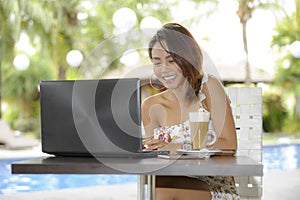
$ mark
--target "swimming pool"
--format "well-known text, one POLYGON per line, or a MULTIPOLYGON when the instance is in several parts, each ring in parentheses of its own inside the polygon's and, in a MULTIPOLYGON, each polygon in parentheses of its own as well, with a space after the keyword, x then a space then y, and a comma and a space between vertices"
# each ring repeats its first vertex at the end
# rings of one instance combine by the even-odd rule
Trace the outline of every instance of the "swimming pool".
POLYGON ((263 146, 263 158, 264 170, 265 172, 275 170, 284 170, 295 169, 300 168, 300 144, 282 144, 280 145, 271 145, 263 146))
POLYGON ((68 175, 63 174, 57 175, 50 174, 40 175, 22 174, 18 175, 14 174, 11 174, 11 163, 23 160, 25 159, 16 159, 12 160, 0 159, 0 194, 9 194, 21 192, 33 192, 38 191, 63 189, 70 188, 74 188, 94 186, 109 185, 116 184, 133 183, 137 182, 137 175, 68 175))
MULTIPOLYGON (((8 194, 22 192, 29 192, 49 190, 53 190, 71 188, 106 185, 118 184, 133 183, 137 182, 137 175, 54 175, 50 174, 42 175, 30 175, 26 174, 18 175, 11 175, 11 166, 10 166, 12 162, 20 161, 21 159, 16 160, 12 160, 0 159, 0 194, 8 194)), ((264 171, 280 170, 293 169, 300 168, 300 144, 287 144, 285 145, 269 145, 263 147, 263 157, 264 171)))

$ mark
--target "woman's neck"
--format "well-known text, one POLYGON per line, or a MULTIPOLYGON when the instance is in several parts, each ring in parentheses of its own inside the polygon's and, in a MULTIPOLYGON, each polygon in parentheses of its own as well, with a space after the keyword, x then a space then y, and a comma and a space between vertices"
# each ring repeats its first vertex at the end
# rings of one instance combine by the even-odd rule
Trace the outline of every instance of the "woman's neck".
POLYGON ((188 98, 187 96, 188 86, 190 86, 186 84, 188 84, 187 81, 186 82, 178 87, 179 88, 173 89, 169 89, 172 94, 180 103, 181 104, 187 105, 191 103, 188 98))
POLYGON ((167 91, 167 99, 171 101, 174 100, 178 102, 179 106, 184 106, 185 108, 189 108, 189 107, 194 105, 198 105, 197 100, 197 98, 195 99, 191 102, 187 97, 187 91, 185 90, 181 90, 175 89, 177 90, 171 89, 173 90, 169 89, 167 91))

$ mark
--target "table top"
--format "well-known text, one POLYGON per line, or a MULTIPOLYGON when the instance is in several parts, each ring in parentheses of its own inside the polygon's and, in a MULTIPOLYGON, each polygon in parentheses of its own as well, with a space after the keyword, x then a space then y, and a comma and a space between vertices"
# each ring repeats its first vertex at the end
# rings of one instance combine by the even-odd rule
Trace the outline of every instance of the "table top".
POLYGON ((23 161, 12 164, 12 173, 15 174, 124 174, 157 175, 175 175, 220 176, 263 176, 263 165, 246 156, 214 156, 209 158, 199 159, 180 159, 174 160, 159 158, 103 158, 81 157, 51 157, 42 157, 23 161))

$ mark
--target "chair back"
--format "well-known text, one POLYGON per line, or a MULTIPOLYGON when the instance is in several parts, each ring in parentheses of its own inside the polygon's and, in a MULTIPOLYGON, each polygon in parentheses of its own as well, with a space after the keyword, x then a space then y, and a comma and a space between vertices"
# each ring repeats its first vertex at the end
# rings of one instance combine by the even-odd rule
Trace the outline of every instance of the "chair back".
MULTIPOLYGON (((237 155, 243 156, 247 156, 253 159, 258 162, 262 163, 262 89, 258 87, 228 87, 226 89, 230 100, 236 128, 238 142, 238 146, 237 155)), ((235 177, 237 189, 242 199, 261 199, 262 195, 262 177, 244 176, 246 177, 235 177)))

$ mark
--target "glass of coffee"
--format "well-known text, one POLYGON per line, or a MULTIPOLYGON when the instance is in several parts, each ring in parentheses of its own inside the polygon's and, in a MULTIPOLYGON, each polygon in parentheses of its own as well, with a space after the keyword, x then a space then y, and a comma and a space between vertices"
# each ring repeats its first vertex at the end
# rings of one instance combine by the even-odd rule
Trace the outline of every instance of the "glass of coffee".
POLYGON ((199 110, 200 111, 190 112, 189 115, 189 119, 191 135, 192 140, 191 142, 193 151, 194 150, 199 150, 207 147, 207 137, 208 129, 210 118, 210 112, 199 110))

